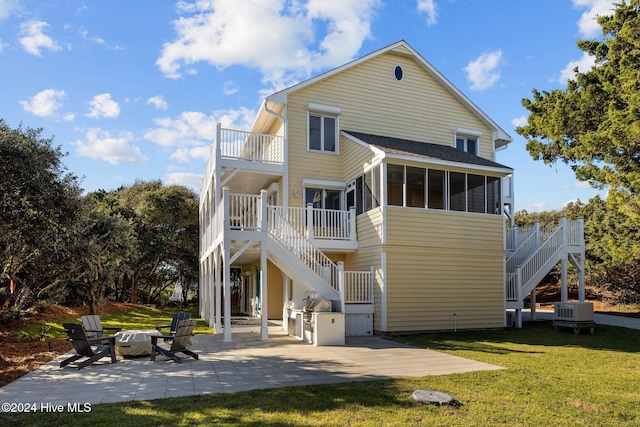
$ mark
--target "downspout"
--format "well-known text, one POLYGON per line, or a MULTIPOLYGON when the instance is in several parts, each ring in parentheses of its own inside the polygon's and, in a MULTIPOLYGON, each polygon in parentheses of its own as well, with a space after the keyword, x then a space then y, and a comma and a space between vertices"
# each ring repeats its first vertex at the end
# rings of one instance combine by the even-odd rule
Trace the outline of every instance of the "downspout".
POLYGON ((275 116, 281 119, 283 123, 283 134, 284 138, 283 155, 283 163, 284 168, 283 177, 283 197, 282 201, 284 208, 289 206, 288 200, 289 196, 288 173, 288 120, 286 116, 286 109, 287 107, 285 103, 283 110, 284 115, 281 115, 267 107, 268 100, 266 97, 263 103, 264 109, 267 113, 275 116))

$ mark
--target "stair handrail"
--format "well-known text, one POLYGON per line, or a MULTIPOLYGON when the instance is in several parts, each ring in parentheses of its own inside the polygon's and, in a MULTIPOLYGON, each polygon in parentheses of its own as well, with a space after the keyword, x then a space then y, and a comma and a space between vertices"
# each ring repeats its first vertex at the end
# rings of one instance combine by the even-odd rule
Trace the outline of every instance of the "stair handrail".
POLYGON ((513 273, 516 267, 527 259, 540 245, 539 235, 540 233, 539 221, 530 226, 529 229, 529 235, 507 259, 506 262, 506 269, 507 273, 513 273))
POLYGON ((547 238, 543 243, 520 267, 522 289, 527 287, 528 283, 543 266, 562 248, 563 240, 563 226, 558 226, 547 238))
POLYGON ((285 215, 287 208, 278 206, 268 206, 268 228, 269 234, 285 247, 317 275, 325 281, 334 290, 338 291, 338 265, 317 248, 302 234, 294 227, 290 224, 285 215))

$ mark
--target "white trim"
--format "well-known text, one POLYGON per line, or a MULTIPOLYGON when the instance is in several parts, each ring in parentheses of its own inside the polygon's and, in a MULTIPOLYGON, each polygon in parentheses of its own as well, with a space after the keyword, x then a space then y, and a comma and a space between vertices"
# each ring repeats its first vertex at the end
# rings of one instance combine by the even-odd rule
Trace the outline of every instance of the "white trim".
POLYGON ((387 332, 387 285, 386 281, 387 275, 387 271, 386 252, 382 251, 380 255, 381 257, 381 270, 380 268, 381 283, 380 294, 381 292, 380 313, 380 323, 382 332, 387 332))
POLYGON ((396 64, 393 69, 393 76, 396 81, 401 82, 403 81, 405 76, 405 71, 401 64, 396 64), (400 67, 401 77, 400 79, 397 78, 396 71, 400 67))
POLYGON ((335 115, 339 115, 341 112, 341 108, 339 107, 330 106, 321 104, 312 103, 308 103, 306 108, 310 111, 325 113, 327 113, 335 115))
POLYGON ((394 50, 400 47, 404 47, 413 55, 413 59, 429 74, 441 83, 444 88, 467 107, 471 112, 489 127, 496 131, 497 135, 495 142, 496 148, 510 143, 513 139, 494 121, 490 118, 477 106, 416 51, 403 39, 397 42, 366 55, 312 78, 292 86, 270 95, 265 100, 283 104, 287 104, 288 100, 288 95, 366 61, 370 59, 394 50))
POLYGON ((310 187, 327 189, 336 190, 346 190, 347 183, 342 181, 336 181, 316 179, 308 179, 304 178, 302 184, 303 184, 303 188, 310 187))
POLYGON ((309 152, 336 155, 340 155, 340 116, 333 113, 327 113, 315 110, 311 110, 307 109, 307 150, 309 152), (322 147, 320 149, 310 148, 310 120, 311 116, 319 117, 321 121, 321 131, 320 142, 322 147), (333 151, 325 149, 325 119, 328 118, 334 119, 335 123, 334 135, 335 145, 333 151))
POLYGON ((455 127, 454 132, 457 136, 459 134, 461 135, 470 136, 481 137, 483 132, 479 131, 461 128, 456 128, 455 127))
POLYGON ((512 174, 514 170, 507 167, 502 168, 498 167, 478 165, 473 164, 456 162, 430 158, 416 157, 408 155, 389 154, 385 152, 384 158, 405 161, 409 161, 445 167, 452 167, 477 171, 491 172, 501 174, 512 174))

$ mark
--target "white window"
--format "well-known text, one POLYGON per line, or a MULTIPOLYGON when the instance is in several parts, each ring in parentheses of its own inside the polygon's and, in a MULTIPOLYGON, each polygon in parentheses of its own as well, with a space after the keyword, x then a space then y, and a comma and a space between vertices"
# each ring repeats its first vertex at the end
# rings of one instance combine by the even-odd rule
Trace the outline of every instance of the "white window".
POLYGON ((459 128, 454 129, 455 137, 455 147, 459 150, 467 152, 474 155, 479 155, 479 140, 482 133, 478 131, 459 128))
POLYGON ((340 108, 311 103, 307 105, 309 110, 308 117, 308 150, 337 154, 339 153, 339 122, 338 118, 340 113, 340 108))
POLYGON ((471 154, 477 155, 478 141, 477 137, 470 137, 456 136, 456 147, 458 150, 465 151, 471 154))

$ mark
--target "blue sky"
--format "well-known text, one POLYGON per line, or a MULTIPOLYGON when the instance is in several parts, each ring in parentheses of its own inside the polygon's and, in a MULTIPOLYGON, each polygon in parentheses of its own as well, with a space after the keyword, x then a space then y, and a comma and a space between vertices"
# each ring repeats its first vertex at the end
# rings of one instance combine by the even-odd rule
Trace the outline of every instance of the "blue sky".
POLYGON ((520 99, 531 96, 531 89, 547 90, 564 88, 574 66, 589 67, 593 64, 576 46, 576 40, 600 37, 601 33, 594 16, 611 13, 613 0, 314 0, 102 1, 0 0, 0 116, 10 126, 44 128, 43 136, 50 137, 69 154, 63 159, 69 171, 81 177, 85 191, 109 190, 141 180, 161 179, 199 189, 216 121, 229 128, 248 129, 264 96, 395 42, 403 38, 514 138, 508 149, 499 153, 498 161, 515 169, 516 210, 560 209, 567 202, 578 199, 586 201, 598 193, 585 183, 577 182, 571 170, 561 163, 550 167, 533 160, 525 150, 525 141, 513 129, 527 119, 520 99))

